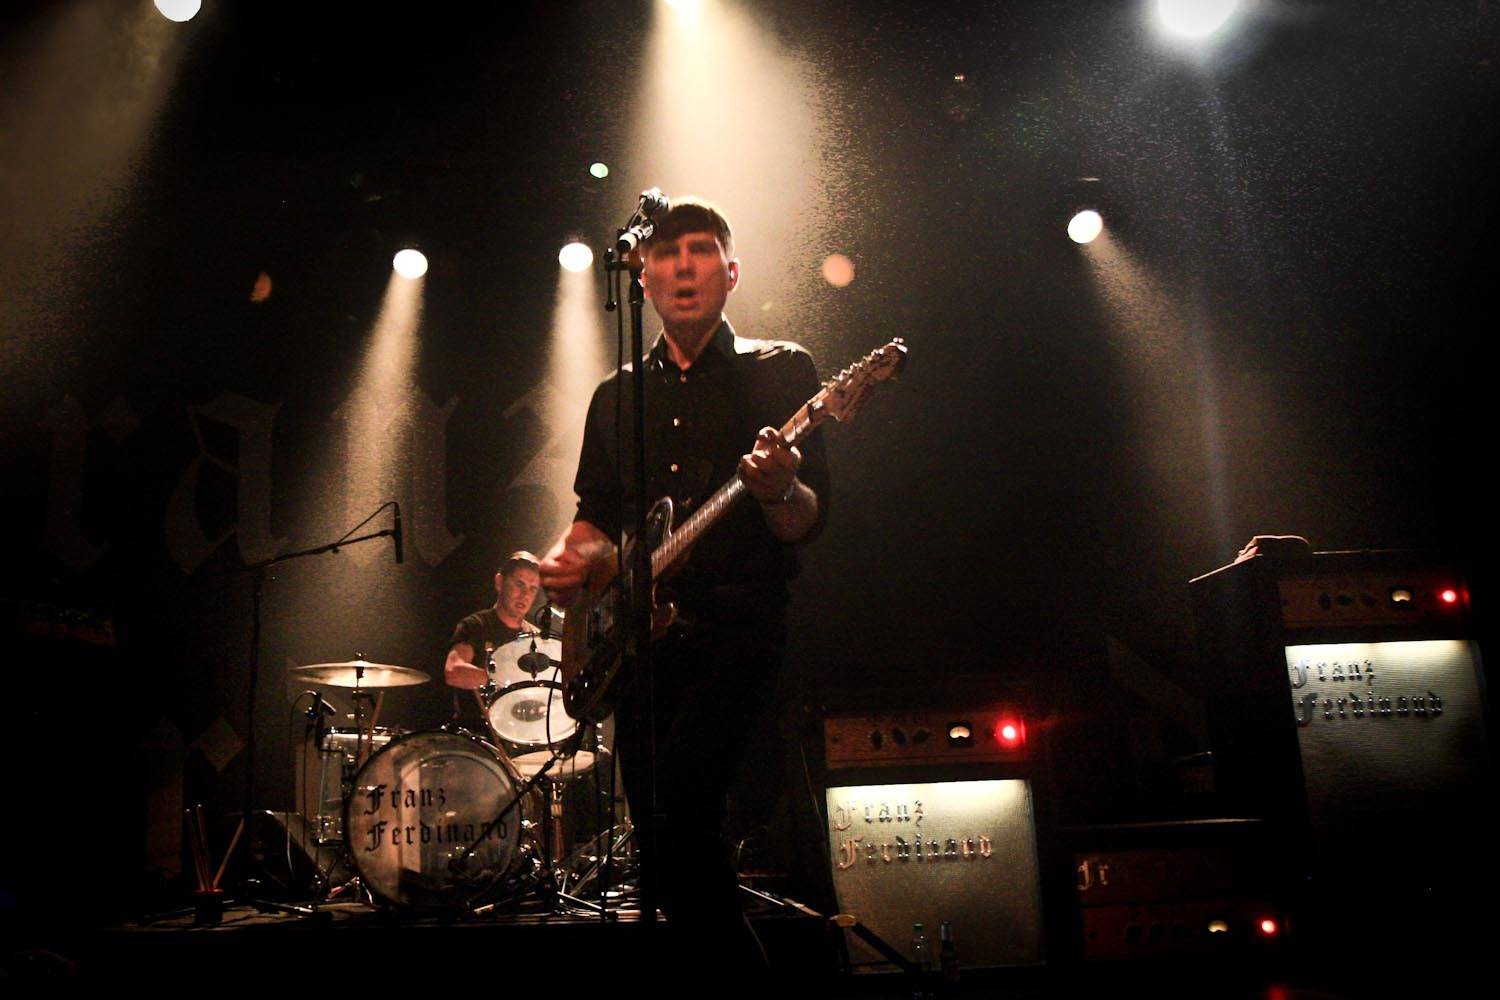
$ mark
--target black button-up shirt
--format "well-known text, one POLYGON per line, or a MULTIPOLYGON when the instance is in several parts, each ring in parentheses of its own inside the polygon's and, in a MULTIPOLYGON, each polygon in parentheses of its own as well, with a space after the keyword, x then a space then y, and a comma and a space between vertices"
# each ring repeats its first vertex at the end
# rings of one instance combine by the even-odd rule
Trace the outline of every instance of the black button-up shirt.
MULTIPOLYGON (((678 369, 663 337, 659 337, 646 358, 646 449, 648 505, 664 495, 673 498, 679 523, 735 473, 740 457, 750 451, 761 426, 781 427, 820 387, 811 356, 797 344, 739 338, 725 320, 688 370, 678 369)), ((749 601, 771 612, 785 604, 785 582, 796 574, 798 566, 792 545, 774 538, 757 503, 748 495, 703 536, 674 580, 678 595, 691 609, 724 604, 724 594, 751 594, 749 601)), ((579 498, 577 517, 618 540, 622 523, 631 528, 635 522, 631 380, 623 381, 622 434, 616 434, 616 405, 621 383, 616 372, 597 387, 590 405, 575 488, 579 498)), ((829 480, 821 428, 799 445, 803 458, 797 477, 818 495, 819 519, 804 541, 820 531, 829 506, 829 480)))

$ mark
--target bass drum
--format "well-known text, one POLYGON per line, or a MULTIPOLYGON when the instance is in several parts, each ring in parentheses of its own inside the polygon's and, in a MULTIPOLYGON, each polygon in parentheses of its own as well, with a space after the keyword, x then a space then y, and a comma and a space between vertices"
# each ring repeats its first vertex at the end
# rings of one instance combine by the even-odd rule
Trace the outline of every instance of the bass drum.
POLYGON ((495 748, 463 732, 429 731, 394 740, 374 755, 358 771, 344 809, 345 844, 355 868, 372 894, 388 904, 415 910, 455 910, 474 905, 521 861, 523 807, 517 796, 522 783, 514 767, 495 748))

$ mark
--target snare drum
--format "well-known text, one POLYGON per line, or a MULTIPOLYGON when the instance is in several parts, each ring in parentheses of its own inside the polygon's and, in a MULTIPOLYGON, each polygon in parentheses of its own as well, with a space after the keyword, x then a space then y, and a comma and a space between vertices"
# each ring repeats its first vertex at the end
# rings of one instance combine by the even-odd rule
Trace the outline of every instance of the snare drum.
POLYGON ((384 901, 407 909, 449 910, 467 907, 482 897, 519 862, 524 803, 516 801, 522 781, 511 763, 492 746, 461 732, 428 731, 395 740, 370 758, 357 774, 343 813, 349 856, 368 890, 384 901), (504 811, 504 816, 487 828, 504 811))
MULTIPOLYGON (((570 754, 560 756, 546 774, 552 781, 566 781, 584 775, 594 767, 596 759, 596 745, 610 746, 614 718, 612 714, 587 734, 580 747, 570 754)), ((531 778, 553 757, 553 747, 512 753, 511 762, 524 777, 531 778)))

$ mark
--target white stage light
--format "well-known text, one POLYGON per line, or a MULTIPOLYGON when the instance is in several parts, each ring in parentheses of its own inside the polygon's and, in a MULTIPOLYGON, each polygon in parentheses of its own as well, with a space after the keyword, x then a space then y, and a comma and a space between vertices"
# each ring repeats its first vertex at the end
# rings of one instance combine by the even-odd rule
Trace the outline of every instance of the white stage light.
POLYGON ((393 266, 396 272, 402 277, 413 280, 422 277, 428 271, 428 261, 424 254, 417 250, 408 248, 400 251, 393 257, 393 266))
POLYGON ((201 10, 201 0, 155 0, 155 6, 164 17, 175 22, 185 22, 193 18, 201 10))
POLYGON ((1208 37, 1223 27, 1239 6, 1239 0, 1157 0, 1157 14, 1164 27, 1172 33, 1186 38, 1199 39, 1208 37))
POLYGON ((559 263, 564 269, 574 272, 582 272, 590 268, 593 262, 593 254, 589 246, 581 242, 574 241, 567 244, 560 251, 558 257, 559 263))
POLYGON ((1075 242, 1081 244, 1087 244, 1099 236, 1103 228, 1102 219, 1098 212, 1091 210, 1084 210, 1075 214, 1068 224, 1068 235, 1075 242))

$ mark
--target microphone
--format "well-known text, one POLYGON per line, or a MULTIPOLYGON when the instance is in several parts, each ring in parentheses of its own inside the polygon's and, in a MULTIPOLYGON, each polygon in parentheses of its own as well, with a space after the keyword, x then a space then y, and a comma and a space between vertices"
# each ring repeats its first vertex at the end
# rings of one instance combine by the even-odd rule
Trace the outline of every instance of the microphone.
POLYGON ((312 695, 312 703, 303 715, 309 720, 313 733, 314 746, 321 750, 327 728, 324 719, 330 717, 336 717, 337 713, 333 706, 324 699, 319 691, 313 690, 303 691, 303 695, 312 695))
POLYGON ((657 187, 653 187, 641 193, 639 206, 637 212, 642 218, 651 219, 670 211, 670 199, 657 187))
POLYGON ((394 513, 394 523, 393 534, 395 562, 400 565, 404 561, 403 544, 403 530, 399 502, 393 501, 394 513))
POLYGON ((544 670, 558 664, 545 653, 538 650, 533 638, 530 651, 520 656, 516 662, 519 667, 534 677, 544 670))
POLYGON ((550 639, 561 638, 565 617, 565 613, 549 602, 537 613, 534 619, 536 625, 540 628, 543 639, 550 639))
POLYGON ((653 218, 667 213, 670 209, 670 199, 657 187, 653 187, 641 193, 637 209, 625 230, 618 238, 616 248, 617 252, 623 255, 629 254, 654 233, 655 224, 653 218))

